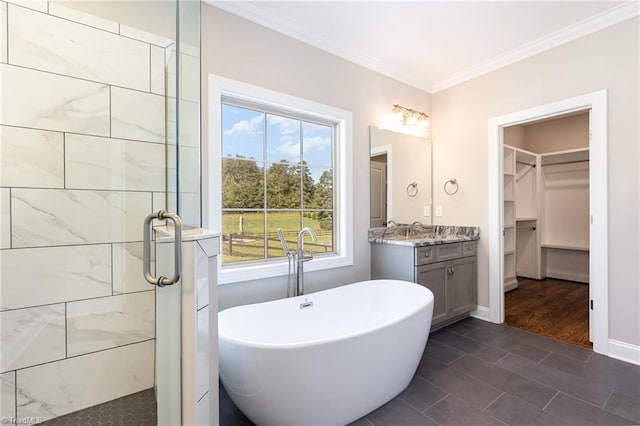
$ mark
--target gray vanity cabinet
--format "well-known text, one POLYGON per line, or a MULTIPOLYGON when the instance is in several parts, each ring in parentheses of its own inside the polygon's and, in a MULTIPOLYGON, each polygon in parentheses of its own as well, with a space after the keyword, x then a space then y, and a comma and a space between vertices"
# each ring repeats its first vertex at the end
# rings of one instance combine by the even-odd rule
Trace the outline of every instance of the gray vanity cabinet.
POLYGON ((468 312, 476 308, 477 298, 477 280, 476 241, 443 244, 431 246, 413 247, 388 244, 372 244, 372 279, 398 279, 416 282, 430 289, 434 295, 434 307, 432 323, 432 329, 438 328, 467 316, 468 312))

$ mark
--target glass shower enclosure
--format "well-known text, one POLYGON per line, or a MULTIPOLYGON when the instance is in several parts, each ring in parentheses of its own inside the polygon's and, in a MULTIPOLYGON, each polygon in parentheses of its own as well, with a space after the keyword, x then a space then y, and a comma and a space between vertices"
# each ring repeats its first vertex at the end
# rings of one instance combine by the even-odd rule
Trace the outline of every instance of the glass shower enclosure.
MULTIPOLYGON (((37 1, 25 2, 0 0, 0 329, 2 336, 0 350, 0 418, 33 423, 44 422, 124 397, 152 406, 141 414, 141 425, 159 422, 155 405, 156 385, 156 292, 163 291, 143 279, 143 221, 149 213, 164 209, 179 214, 186 228, 201 226, 200 161, 200 3, 195 1, 37 1)), ((179 400, 166 402, 180 411, 179 400)))

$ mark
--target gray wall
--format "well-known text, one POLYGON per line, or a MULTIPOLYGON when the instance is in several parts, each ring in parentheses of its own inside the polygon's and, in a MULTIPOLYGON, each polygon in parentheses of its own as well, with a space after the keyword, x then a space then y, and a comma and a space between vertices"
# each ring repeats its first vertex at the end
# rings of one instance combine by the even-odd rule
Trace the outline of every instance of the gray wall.
MULTIPOLYGON (((397 103, 429 113, 431 109, 431 96, 427 93, 411 87, 278 33, 203 3, 202 73, 203 81, 202 135, 208 135, 207 77, 210 73, 344 109, 353 111, 353 174, 355 190, 353 194, 354 216, 354 266, 307 274, 304 285, 311 292, 370 278, 370 249, 367 237, 369 217, 369 125, 381 126, 390 115, 393 103, 397 103)), ((286 297, 286 276, 219 286, 219 309, 237 305, 286 297)))
MULTIPOLYGON (((639 140, 639 20, 635 18, 451 88, 433 94, 434 203, 443 205, 444 217, 435 219, 437 224, 460 224, 481 226, 481 234, 488 232, 488 122, 489 118, 608 88, 608 117, 609 267, 609 338, 636 345, 640 344, 640 243, 639 140), (462 191, 456 197, 448 197, 437 188, 451 176, 458 176, 462 191)), ((481 238, 478 252, 479 274, 479 303, 485 307, 489 303, 488 260, 488 241, 481 238)))

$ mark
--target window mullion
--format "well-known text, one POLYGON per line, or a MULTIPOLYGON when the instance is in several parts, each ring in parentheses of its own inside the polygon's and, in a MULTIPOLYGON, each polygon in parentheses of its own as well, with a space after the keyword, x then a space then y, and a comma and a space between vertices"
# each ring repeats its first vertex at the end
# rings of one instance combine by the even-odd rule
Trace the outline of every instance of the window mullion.
POLYGON ((263 223, 264 237, 263 241, 264 247, 264 258, 268 259, 267 217, 267 149, 267 132, 268 128, 267 121, 267 113, 263 112, 264 116, 263 123, 263 153, 262 157, 263 169, 263 223))

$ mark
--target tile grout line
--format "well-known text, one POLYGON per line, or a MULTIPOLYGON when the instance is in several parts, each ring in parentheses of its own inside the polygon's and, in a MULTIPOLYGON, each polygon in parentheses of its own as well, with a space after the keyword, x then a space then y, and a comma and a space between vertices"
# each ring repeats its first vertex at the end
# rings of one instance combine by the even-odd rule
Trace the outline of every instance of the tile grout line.
MULTIPOLYGON (((486 410, 497 401, 504 395, 508 392, 502 391, 502 393, 495 398, 495 399, 480 411, 485 412, 485 410, 486 410)), ((500 388, 499 390, 501 390, 500 388)))
POLYGON ((12 202, 12 188, 10 187, 8 193, 9 191, 9 249, 13 249, 13 222, 12 217, 13 219, 12 202))
POLYGON ((605 407, 613 395, 614 391, 614 389, 612 389, 606 400, 604 402, 601 407, 604 411, 605 407))
POLYGON ((14 370, 14 414, 17 419, 18 415, 18 411, 17 413, 18 407, 18 387, 17 374, 17 370, 14 370))
MULTIPOLYGON (((113 137, 102 135, 93 134, 77 132, 73 131, 34 127, 12 124, 0 124, 0 127, 8 127, 43 132, 58 133, 76 136, 82 136, 101 139, 110 139, 121 140, 127 142, 141 143, 165 146, 175 146, 175 144, 168 144, 164 142, 155 142, 146 140, 126 138, 127 137, 113 137)), ((188 149, 200 150, 200 148, 195 146, 182 146, 181 149, 190 148, 188 149)), ((321 165, 315 167, 326 167, 321 165)), ((279 164, 288 164, 286 163, 278 163, 279 164)), ((227 157, 231 159, 235 157, 227 157)))
MULTIPOLYGON (((443 397, 437 400, 437 401, 430 405, 428 407, 421 411, 422 414, 425 414, 425 412, 439 403, 445 399, 450 396, 452 396, 452 394, 446 391, 445 390, 446 394, 443 397)), ((436 386, 435 384, 434 386, 436 386)))
POLYGON ((555 352, 550 352, 538 362, 537 361, 536 365, 542 365, 543 361, 549 357, 553 353, 555 352))
POLYGON ((81 299, 75 299, 42 304, 30 306, 25 306, 17 308, 4 309, 0 310, 0 313, 17 311, 27 309, 39 308, 62 304, 82 302, 92 300, 103 299, 134 294, 138 294, 150 292, 155 292, 155 288, 150 288, 152 289, 133 291, 133 292, 109 294, 100 296, 89 297, 81 299))
POLYGON ((68 308, 67 303, 69 302, 64 302, 65 314, 64 313, 65 319, 65 359, 68 359, 68 308))
POLYGON ((542 409, 542 411, 545 411, 546 409, 551 403, 561 392, 558 390, 556 393, 542 409))

